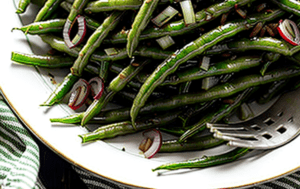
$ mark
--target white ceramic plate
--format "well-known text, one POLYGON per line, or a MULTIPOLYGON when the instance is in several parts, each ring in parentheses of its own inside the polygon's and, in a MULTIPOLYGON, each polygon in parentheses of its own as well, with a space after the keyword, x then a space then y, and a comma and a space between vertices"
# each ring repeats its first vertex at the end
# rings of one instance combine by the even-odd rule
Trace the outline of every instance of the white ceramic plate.
MULTIPOLYGON (((40 107, 39 105, 45 101, 55 86, 50 81, 48 73, 54 74, 57 82, 61 81, 64 76, 68 73, 68 69, 64 70, 40 70, 33 67, 13 64, 10 59, 11 51, 17 51, 31 53, 39 53, 47 51, 48 47, 38 38, 29 36, 30 43, 30 47, 24 34, 18 31, 11 32, 11 28, 21 26, 20 18, 15 12, 13 1, 8 1, 0 7, 1 21, 1 45, 0 82, 1 90, 12 107, 21 119, 36 136, 50 148, 58 154, 73 164, 110 180, 125 184, 124 185, 154 188, 184 188, 187 186, 197 186, 197 188, 221 188, 245 186, 253 185, 259 182, 266 181, 291 172, 299 168, 300 162, 299 153, 300 137, 285 146, 264 154, 250 158, 243 159, 229 164, 203 169, 185 169, 177 171, 164 171, 162 175, 158 176, 156 172, 152 172, 151 169, 168 162, 183 160, 200 156, 220 153, 221 150, 229 150, 223 147, 207 151, 198 152, 163 154, 157 154, 153 159, 146 159, 138 152, 138 146, 142 139, 141 132, 134 135, 119 137, 110 140, 100 141, 85 145, 81 145, 81 139, 77 136, 87 132, 86 128, 78 127, 55 126, 50 123, 49 118, 54 117, 61 117, 74 113, 65 105, 57 105, 51 108, 40 107), (125 148, 125 152, 120 149, 125 148)), ((28 11, 20 17, 27 22, 31 22, 34 14, 33 10, 34 6, 30 6, 28 11)))

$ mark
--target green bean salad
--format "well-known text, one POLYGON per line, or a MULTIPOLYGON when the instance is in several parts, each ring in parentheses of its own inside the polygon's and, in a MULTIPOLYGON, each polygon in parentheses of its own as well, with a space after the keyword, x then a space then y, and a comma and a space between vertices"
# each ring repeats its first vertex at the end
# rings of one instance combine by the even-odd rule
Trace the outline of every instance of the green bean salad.
MULTIPOLYGON (((265 0, 261 1, 249 0, 48 0, 41 1, 20 0, 17 6, 16 14, 25 14, 29 4, 38 4, 40 9, 32 23, 12 30, 19 30, 26 35, 37 35, 53 49, 48 54, 31 54, 19 52, 12 52, 11 60, 15 63, 46 68, 70 68, 69 72, 52 93, 41 106, 54 106, 60 103, 65 103, 77 113, 66 117, 51 118, 50 122, 55 122, 85 126, 92 123, 99 125, 97 129, 81 135, 82 143, 97 141, 138 132, 142 133, 145 138, 141 143, 139 148, 147 158, 153 158, 156 153, 196 151, 213 148, 225 144, 225 141, 213 137, 206 126, 207 123, 228 123, 229 118, 235 113, 242 122, 255 116, 247 104, 255 101, 259 104, 267 103, 280 94, 293 90, 299 86, 300 70, 300 35, 299 31, 300 19, 300 1, 290 0, 265 0), (173 135, 174 140, 167 140, 162 137, 161 132, 173 135), (118 108, 106 109, 110 104, 118 104, 118 108)), ((164 169, 171 170, 186 168, 202 168, 231 162, 252 151, 246 148, 236 148, 228 152, 222 152, 218 155, 209 156, 178 162, 172 162, 157 167, 153 167, 153 171, 164 169)))

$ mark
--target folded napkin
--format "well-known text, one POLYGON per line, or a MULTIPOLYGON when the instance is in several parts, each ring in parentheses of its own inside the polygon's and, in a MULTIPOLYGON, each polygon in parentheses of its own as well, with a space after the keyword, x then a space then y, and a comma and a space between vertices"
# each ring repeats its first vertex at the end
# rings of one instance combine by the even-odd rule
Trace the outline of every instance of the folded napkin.
POLYGON ((42 186, 38 180, 38 173, 40 164, 39 161, 39 149, 37 145, 32 138, 28 132, 19 121, 4 101, 0 98, 0 188, 19 188, 23 189, 30 188, 42 188, 42 186))

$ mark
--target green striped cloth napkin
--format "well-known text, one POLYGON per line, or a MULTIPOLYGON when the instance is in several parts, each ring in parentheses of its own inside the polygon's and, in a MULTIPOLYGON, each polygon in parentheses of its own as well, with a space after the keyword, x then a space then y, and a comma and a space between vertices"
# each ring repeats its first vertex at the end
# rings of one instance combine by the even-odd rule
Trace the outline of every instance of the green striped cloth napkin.
MULTIPOLYGON (((40 155, 39 148, 29 133, 16 117, 4 100, 0 97, 0 189, 41 189, 45 188, 41 182, 38 176, 40 165, 40 161, 39 159, 40 155)), ((120 183, 117 183, 101 177, 100 176, 96 176, 80 168, 73 166, 73 168, 88 188, 124 189, 131 188, 120 183)), ((289 175, 273 181, 249 187, 251 189, 300 189, 300 170, 289 175)))
POLYGON ((38 173, 40 164, 39 161, 39 149, 37 145, 32 138, 28 132, 14 115, 13 113, 4 101, 0 99, 0 189, 13 188, 18 188, 23 189, 30 188, 44 188, 41 184, 38 179, 38 173))

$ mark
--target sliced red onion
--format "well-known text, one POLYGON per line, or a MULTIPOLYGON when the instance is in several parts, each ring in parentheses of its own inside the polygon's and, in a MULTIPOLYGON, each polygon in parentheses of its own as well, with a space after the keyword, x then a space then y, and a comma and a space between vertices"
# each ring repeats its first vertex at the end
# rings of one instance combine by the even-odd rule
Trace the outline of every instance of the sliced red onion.
POLYGON ((75 110, 81 107, 85 102, 88 96, 90 91, 90 87, 91 87, 87 81, 83 79, 79 79, 74 85, 71 91, 71 95, 70 96, 68 105, 71 109, 75 110))
POLYGON ((154 129, 143 132, 143 136, 145 137, 141 144, 140 145, 140 150, 142 150, 144 154, 145 157, 149 159, 153 157, 160 149, 162 144, 162 136, 159 130, 155 129, 154 129))
POLYGON ((76 46, 81 43, 84 38, 84 37, 86 33, 86 22, 84 17, 79 15, 78 15, 72 23, 68 18, 64 26, 63 33, 63 37, 66 45, 70 48, 72 48, 76 46), (78 22, 78 31, 75 37, 74 37, 71 42, 70 35, 71 31, 73 26, 76 21, 78 22))
POLYGON ((297 26, 293 21, 286 19, 284 21, 280 20, 279 23, 279 27, 278 25, 277 29, 282 38, 291 44, 295 46, 300 45, 300 35, 299 30, 297 26))
POLYGON ((92 78, 89 82, 90 87, 91 85, 91 90, 93 98, 97 100, 102 96, 104 89, 104 83, 100 77, 96 77, 92 78))

